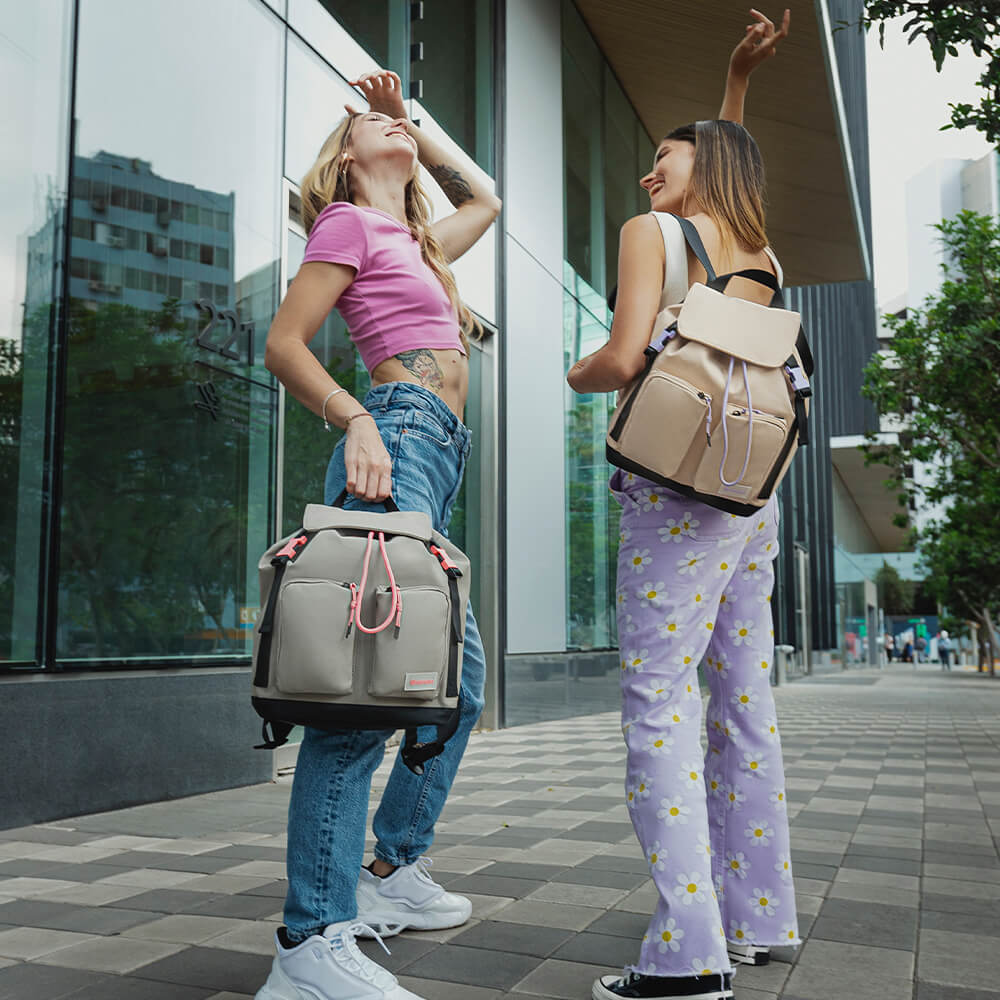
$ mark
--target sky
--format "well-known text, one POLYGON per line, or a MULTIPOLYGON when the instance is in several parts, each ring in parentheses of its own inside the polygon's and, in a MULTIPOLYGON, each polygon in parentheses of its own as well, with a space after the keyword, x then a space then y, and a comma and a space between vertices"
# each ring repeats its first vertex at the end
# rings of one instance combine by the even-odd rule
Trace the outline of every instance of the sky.
POLYGON ((879 48, 877 30, 867 37, 868 97, 876 300, 880 305, 905 292, 907 285, 905 213, 905 182, 935 160, 951 158, 977 159, 991 150, 983 135, 973 130, 938 130, 950 121, 949 103, 978 103, 976 81, 981 73, 980 62, 969 51, 947 61, 940 75, 936 72, 930 49, 922 38, 908 46, 897 22, 887 27, 884 50, 879 48))

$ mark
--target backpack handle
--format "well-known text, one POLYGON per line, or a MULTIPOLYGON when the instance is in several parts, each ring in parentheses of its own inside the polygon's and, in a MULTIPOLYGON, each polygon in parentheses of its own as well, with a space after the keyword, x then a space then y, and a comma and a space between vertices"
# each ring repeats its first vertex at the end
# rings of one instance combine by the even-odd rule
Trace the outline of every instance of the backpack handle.
MULTIPOLYGON (((352 496, 345 487, 333 502, 331 506, 343 509, 348 496, 352 496)), ((391 496, 381 502, 386 512, 399 512, 399 509, 391 496)))
POLYGON ((707 287, 723 292, 732 278, 738 277, 753 281, 774 291, 768 307, 775 307, 784 308, 782 291, 775 275, 762 269, 746 269, 717 277, 709 281, 707 287))

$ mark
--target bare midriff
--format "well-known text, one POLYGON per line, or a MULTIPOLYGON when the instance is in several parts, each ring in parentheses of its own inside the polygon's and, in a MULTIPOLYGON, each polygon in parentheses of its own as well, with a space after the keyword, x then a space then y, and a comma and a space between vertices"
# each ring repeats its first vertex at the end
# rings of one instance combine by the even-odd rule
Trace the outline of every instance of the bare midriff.
POLYGON ((458 349, 442 349, 421 348, 400 353, 378 364, 371 374, 372 386, 395 382, 406 382, 419 385, 439 396, 461 421, 468 393, 469 371, 468 360, 458 349))

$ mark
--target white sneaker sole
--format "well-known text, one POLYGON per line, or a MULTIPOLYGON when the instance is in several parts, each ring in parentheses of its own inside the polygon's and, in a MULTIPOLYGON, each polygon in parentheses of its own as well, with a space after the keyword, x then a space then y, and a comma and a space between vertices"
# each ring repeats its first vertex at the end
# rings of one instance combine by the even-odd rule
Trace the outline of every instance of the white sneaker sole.
MULTIPOLYGON (((359 913, 358 920, 368 925, 382 937, 393 937, 405 930, 440 930, 453 928, 465 924, 471 915, 471 902, 466 906, 440 911, 414 911, 407 913, 397 911, 381 913, 359 913)), ((371 939, 371 936, 360 930, 356 936, 371 939)))
POLYGON ((254 1000, 315 1000, 314 994, 301 992, 285 975, 280 968, 279 961, 275 958, 271 971, 265 984, 256 994, 254 1000))
POLYGON ((737 946, 727 948, 729 958, 732 963, 750 966, 763 966, 770 963, 770 951, 769 947, 753 946, 737 946))
MULTIPOLYGON (((683 999, 684 1000, 733 1000, 734 994, 732 989, 714 988, 683 999)), ((622 997, 605 987, 600 978, 593 982, 592 991, 592 1000, 622 1000, 622 997)))

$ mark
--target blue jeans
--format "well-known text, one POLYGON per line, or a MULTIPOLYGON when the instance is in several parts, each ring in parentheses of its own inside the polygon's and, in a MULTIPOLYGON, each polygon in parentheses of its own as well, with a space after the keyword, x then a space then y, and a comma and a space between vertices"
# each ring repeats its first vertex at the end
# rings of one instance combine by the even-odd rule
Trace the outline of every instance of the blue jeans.
MULTIPOLYGON (((329 924, 357 917, 355 891, 363 856, 371 777, 384 757, 384 744, 393 731, 324 731, 306 727, 300 747, 289 808, 287 862, 289 884, 283 919, 294 941, 322 931, 329 924)), ((392 383, 373 388, 365 398, 365 407, 372 413, 392 461, 392 496, 401 510, 425 511, 438 531, 445 532, 461 483, 471 444, 469 431, 436 395, 414 384, 392 383)), ((485 658, 477 625, 470 606, 463 648, 460 725, 442 753, 428 762, 422 776, 415 775, 397 757, 373 824, 376 856, 391 865, 411 864, 428 850, 433 840, 434 826, 447 797, 472 730, 484 706, 485 658)), ((346 486, 343 439, 332 454, 325 483, 325 501, 331 504, 346 486)), ((383 507, 348 499, 348 508, 379 510, 383 507)), ((420 740, 434 739, 436 729, 426 726, 419 731, 420 740)))

